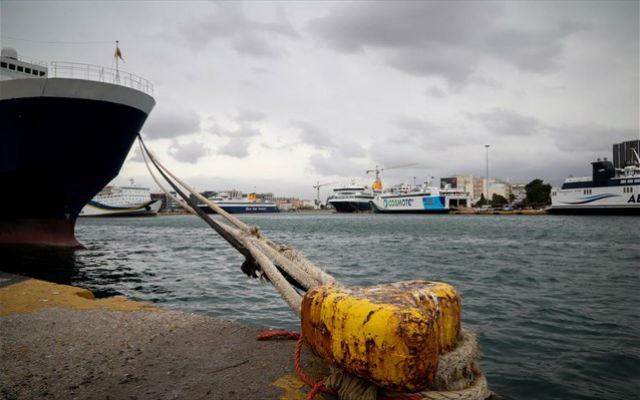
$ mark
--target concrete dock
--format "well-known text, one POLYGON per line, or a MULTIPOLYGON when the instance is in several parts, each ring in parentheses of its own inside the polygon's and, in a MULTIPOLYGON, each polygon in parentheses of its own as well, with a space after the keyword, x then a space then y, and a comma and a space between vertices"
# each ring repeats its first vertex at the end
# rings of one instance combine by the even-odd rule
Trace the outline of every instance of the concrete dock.
MULTIPOLYGON (((305 399, 310 389, 295 374, 293 356, 296 341, 288 340, 257 341, 255 337, 266 329, 200 315, 164 310, 148 304, 117 297, 96 300, 88 290, 26 278, 0 272, 0 399, 258 399, 305 399)), ((303 349, 302 361, 305 372, 317 378, 327 374, 326 366, 303 349)))

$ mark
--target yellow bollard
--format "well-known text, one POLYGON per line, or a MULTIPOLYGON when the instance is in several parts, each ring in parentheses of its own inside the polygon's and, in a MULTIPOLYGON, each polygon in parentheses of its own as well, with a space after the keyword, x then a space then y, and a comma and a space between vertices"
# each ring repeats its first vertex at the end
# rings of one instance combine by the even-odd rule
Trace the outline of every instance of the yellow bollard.
POLYGON ((445 283, 422 281, 411 281, 360 288, 347 288, 335 286, 321 286, 309 290, 303 299, 301 320, 303 336, 313 352, 328 362, 364 379, 391 390, 413 392, 427 387, 434 378, 438 364, 438 355, 454 347, 460 331, 460 301, 455 288, 445 283))

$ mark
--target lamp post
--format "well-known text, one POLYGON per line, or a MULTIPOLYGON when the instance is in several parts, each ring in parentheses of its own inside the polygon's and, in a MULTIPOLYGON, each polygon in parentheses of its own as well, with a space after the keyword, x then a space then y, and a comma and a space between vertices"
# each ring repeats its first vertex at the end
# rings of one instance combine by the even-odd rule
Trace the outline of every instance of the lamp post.
POLYGON ((485 199, 488 203, 489 200, 488 198, 489 196, 489 149, 490 145, 486 144, 485 143, 486 153, 486 195, 485 199))

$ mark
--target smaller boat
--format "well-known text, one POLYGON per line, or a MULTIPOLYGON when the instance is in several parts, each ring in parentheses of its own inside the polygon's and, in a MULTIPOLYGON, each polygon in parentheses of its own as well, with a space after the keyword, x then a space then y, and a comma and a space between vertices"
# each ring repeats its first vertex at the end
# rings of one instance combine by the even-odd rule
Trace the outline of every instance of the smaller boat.
POLYGON ((405 183, 394 186, 388 191, 378 195, 371 201, 371 205, 374 211, 380 213, 448 213, 452 208, 461 207, 468 207, 469 203, 469 194, 460 190, 447 188, 443 189, 433 186, 426 182, 419 186, 411 186, 405 183))
POLYGON ((373 190, 363 185, 358 185, 353 182, 351 184, 342 186, 335 187, 331 196, 328 200, 329 204, 334 207, 336 211, 344 213, 370 211, 371 209, 370 203, 374 198, 374 194, 373 190))
MULTIPOLYGON (((208 198, 210 200, 227 212, 232 214, 239 213, 276 213, 280 211, 275 202, 270 202, 257 199, 257 195, 252 193, 245 197, 231 197, 228 193, 224 192, 219 195, 208 198)), ((208 205, 202 203, 197 205, 200 209, 208 214, 216 214, 208 205)))
POLYGON ((161 199, 153 200, 152 201, 149 188, 145 188, 134 185, 132 180, 132 185, 120 187, 114 186, 107 186, 85 205, 80 212, 79 217, 131 217, 156 216, 162 204, 161 199))

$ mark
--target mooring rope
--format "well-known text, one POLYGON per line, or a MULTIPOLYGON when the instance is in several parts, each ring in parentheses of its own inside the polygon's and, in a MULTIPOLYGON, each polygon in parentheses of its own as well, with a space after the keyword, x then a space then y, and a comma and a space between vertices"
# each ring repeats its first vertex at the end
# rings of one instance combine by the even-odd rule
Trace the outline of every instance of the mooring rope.
MULTIPOLYGON (((142 138, 138 136, 141 144, 149 158, 160 174, 184 201, 195 211, 198 216, 206 222, 231 245, 244 255, 247 260, 250 260, 260 267, 262 271, 295 314, 300 317, 301 296, 295 290, 287 281, 270 259, 257 249, 246 237, 235 230, 218 221, 213 220, 192 201, 167 175, 168 171, 161 166, 146 147, 142 138)), ((249 227, 243 224, 250 231, 249 227)))
MULTIPOLYGON (((140 135, 137 136, 141 147, 152 163, 163 177, 195 212, 199 216, 212 226, 219 234, 222 228, 219 222, 210 222, 208 215, 200 210, 192 201, 181 192, 168 176, 171 177, 193 195, 239 229, 245 234, 260 239, 255 244, 264 252, 268 252, 270 257, 288 274, 292 276, 299 284, 307 289, 315 286, 337 284, 336 280, 297 251, 289 246, 280 246, 268 239, 261 236, 258 227, 249 226, 225 211, 178 178, 155 158, 149 151, 140 135)), ((164 192, 169 192, 161 186, 164 192)))
POLYGON ((269 331, 261 333, 257 336, 257 340, 280 338, 297 340, 294 356, 295 371, 302 381, 312 388, 306 400, 311 400, 319 390, 337 396, 342 400, 486 400, 491 394, 485 377, 481 372, 477 364, 480 353, 479 347, 475 335, 466 329, 462 329, 456 347, 450 351, 440 356, 439 364, 436 376, 429 389, 415 393, 403 393, 384 390, 372 383, 337 368, 331 368, 331 373, 325 378, 315 381, 304 372, 301 365, 301 352, 304 341, 301 333, 286 331, 269 331))
POLYGON ((196 215, 196 212, 192 208, 181 200, 180 200, 175 196, 168 191, 159 181, 156 177, 148 163, 146 152, 142 146, 142 142, 138 140, 138 144, 146 167, 151 176, 154 181, 167 197, 172 198, 173 202, 177 204, 181 207, 188 213, 196 215))
MULTIPOLYGON (((293 281, 297 286, 307 289, 317 286, 339 284, 336 280, 296 250, 289 246, 278 245, 262 235, 257 227, 250 226, 237 219, 203 196, 173 174, 154 157, 138 134, 139 141, 145 163, 154 180, 163 191, 179 205, 201 218, 247 259, 242 267, 246 274, 254 275, 257 269, 266 277, 297 316, 301 315, 301 296, 294 288, 287 279, 293 281), (185 193, 179 188, 178 184, 233 225, 229 226, 223 222, 212 219, 185 193), (165 180, 182 199, 181 202, 157 181, 149 165, 149 161, 165 180)), ((259 340, 278 336, 298 339, 294 356, 296 371, 303 381, 312 387, 308 399, 312 399, 318 391, 334 394, 345 400, 392 400, 396 399, 409 400, 484 400, 492 394, 487 387, 487 381, 479 369, 477 363, 480 353, 475 335, 463 329, 453 350, 440 356, 436 376, 429 389, 418 393, 399 393, 382 390, 372 383, 335 368, 329 376, 316 383, 304 373, 300 364, 300 355, 304 339, 299 333, 287 332, 268 332, 258 337, 259 340)))

